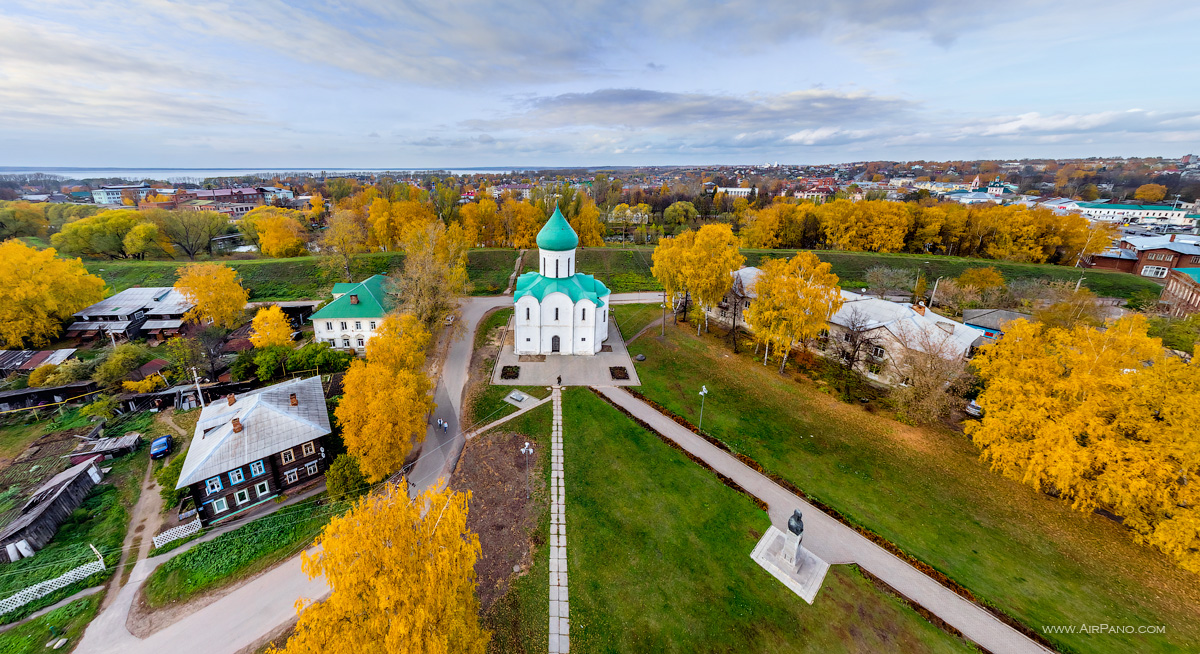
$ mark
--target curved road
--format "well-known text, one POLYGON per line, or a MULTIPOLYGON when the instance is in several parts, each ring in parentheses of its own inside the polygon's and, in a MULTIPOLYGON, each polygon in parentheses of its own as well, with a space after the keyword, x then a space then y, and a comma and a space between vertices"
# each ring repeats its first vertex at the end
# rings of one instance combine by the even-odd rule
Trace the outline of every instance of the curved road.
MULTIPOLYGON (((125 622, 140 585, 156 567, 178 552, 139 561, 114 601, 87 627, 77 651, 84 654, 160 654, 167 652, 182 654, 233 654, 257 643, 262 637, 295 618, 295 603, 298 598, 321 598, 329 591, 322 578, 309 580, 300 568, 300 558, 295 557, 173 624, 142 640, 134 636, 125 628, 125 622)), ((487 311, 511 305, 512 296, 466 298, 460 306, 459 330, 453 337, 435 393, 438 407, 432 419, 442 418, 451 424, 444 433, 431 426, 419 457, 410 474, 410 493, 420 492, 448 474, 455 464, 465 442, 459 422, 463 394, 473 351, 475 329, 487 311)), ((661 302, 661 293, 613 294, 613 304, 661 302)))

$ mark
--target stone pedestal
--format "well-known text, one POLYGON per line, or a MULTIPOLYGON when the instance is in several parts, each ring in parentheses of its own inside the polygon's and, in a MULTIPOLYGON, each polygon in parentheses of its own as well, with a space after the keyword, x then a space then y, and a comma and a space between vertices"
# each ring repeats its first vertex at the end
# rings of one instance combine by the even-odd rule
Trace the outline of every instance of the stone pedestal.
POLYGON ((812 604, 821 586, 830 565, 800 545, 800 535, 782 531, 772 525, 760 540, 751 554, 751 558, 758 564, 808 603, 812 604))

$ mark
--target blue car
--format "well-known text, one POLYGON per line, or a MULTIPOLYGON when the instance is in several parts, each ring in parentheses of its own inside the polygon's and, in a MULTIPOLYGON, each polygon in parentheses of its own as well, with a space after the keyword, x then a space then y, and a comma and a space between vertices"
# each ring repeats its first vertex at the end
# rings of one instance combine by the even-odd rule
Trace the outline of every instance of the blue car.
POLYGON ((172 439, 170 435, 165 435, 154 440, 151 445, 150 452, 151 459, 156 459, 164 457, 169 453, 172 443, 172 439))

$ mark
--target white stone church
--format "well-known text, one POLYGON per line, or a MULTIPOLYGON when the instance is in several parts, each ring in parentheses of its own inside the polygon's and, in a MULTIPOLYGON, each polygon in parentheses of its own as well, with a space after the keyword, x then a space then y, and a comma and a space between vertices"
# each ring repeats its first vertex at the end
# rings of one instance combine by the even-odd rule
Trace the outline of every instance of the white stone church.
POLYGON ((514 352, 518 355, 558 354, 591 355, 598 353, 608 336, 609 290, 604 284, 589 275, 575 272, 576 250, 579 240, 577 235, 558 208, 540 231, 536 240, 539 250, 539 273, 528 272, 518 278, 514 295, 514 352))

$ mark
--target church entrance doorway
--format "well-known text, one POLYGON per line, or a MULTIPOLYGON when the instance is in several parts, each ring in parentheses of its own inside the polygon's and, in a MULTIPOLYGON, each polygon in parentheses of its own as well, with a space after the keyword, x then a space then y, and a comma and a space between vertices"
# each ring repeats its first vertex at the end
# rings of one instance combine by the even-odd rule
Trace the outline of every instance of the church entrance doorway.
POLYGON ((556 353, 560 352, 560 337, 556 335, 552 337, 551 346, 551 352, 556 353))

